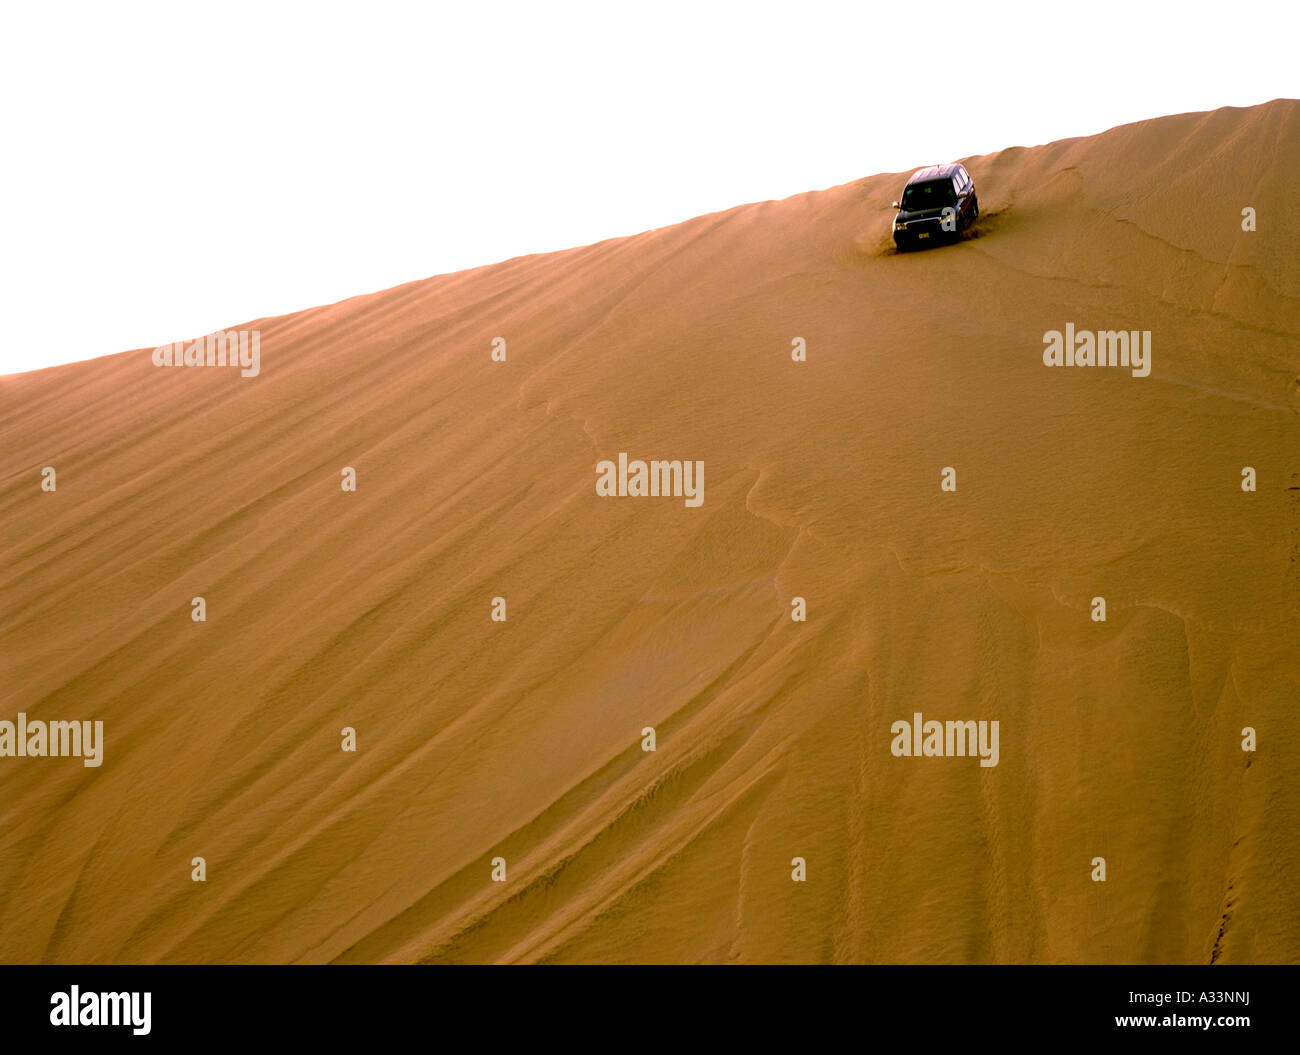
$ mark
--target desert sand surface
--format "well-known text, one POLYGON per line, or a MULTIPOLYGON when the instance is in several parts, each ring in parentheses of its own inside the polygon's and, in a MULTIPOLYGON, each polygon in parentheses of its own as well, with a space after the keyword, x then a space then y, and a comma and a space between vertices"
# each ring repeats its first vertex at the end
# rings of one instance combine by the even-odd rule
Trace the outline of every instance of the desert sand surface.
POLYGON ((979 189, 981 220, 958 244, 899 255, 890 242, 891 206, 911 170, 701 217, 656 231, 423 280, 340 303, 230 327, 260 331, 260 370, 155 367, 151 348, 0 379, 0 720, 103 720, 102 764, 66 757, 0 757, 0 960, 7 962, 848 962, 1234 963, 1300 961, 1300 188, 1300 102, 1141 121, 1094 136, 964 159, 979 189), (1152 372, 1043 365, 1044 333, 1065 328, 1150 330, 1152 372), (704 500, 599 496, 596 463, 628 457, 703 461, 704 500), (894 755, 891 726, 913 717, 1000 722, 999 761, 894 755))

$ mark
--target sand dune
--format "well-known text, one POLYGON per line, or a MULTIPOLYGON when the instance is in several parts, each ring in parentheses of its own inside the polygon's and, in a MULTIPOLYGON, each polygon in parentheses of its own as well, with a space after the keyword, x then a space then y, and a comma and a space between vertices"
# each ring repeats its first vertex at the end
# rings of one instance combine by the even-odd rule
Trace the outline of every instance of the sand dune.
POLYGON ((959 245, 897 255, 888 236, 898 172, 560 253, 517 259, 238 327, 260 330, 261 370, 155 367, 148 349, 0 380, 0 719, 104 721, 102 765, 66 758, 0 758, 0 960, 7 962, 824 962, 1272 962, 1300 960, 1300 224, 1300 102, 1143 121, 1096 136, 964 159, 980 190, 982 221, 959 245), (1044 367, 1043 335, 1065 327, 1152 331, 1152 371, 1044 367), (598 497, 595 465, 619 457, 702 460, 705 499, 598 497), (931 720, 998 720, 1000 759, 894 757, 890 726, 919 712, 931 720), (342 727, 356 729, 357 752, 340 750, 342 727), (1242 492, 1242 467, 1257 470, 1258 491, 1242 492), (1257 209, 1258 231, 1241 230, 1242 208, 1257 209), (956 469, 957 491, 940 491, 942 468, 956 469))

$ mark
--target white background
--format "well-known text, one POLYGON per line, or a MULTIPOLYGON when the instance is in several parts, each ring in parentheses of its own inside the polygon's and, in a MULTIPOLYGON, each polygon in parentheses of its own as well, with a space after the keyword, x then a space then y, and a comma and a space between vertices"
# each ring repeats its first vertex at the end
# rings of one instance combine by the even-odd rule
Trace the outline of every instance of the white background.
POLYGON ((569 3, 262 3, 6 3, 0 16, 1 374, 155 345, 444 272, 671 224, 706 212, 997 149, 1093 133, 1131 120, 1297 95, 1297 3, 986 3, 946 0, 889 3, 569 3))

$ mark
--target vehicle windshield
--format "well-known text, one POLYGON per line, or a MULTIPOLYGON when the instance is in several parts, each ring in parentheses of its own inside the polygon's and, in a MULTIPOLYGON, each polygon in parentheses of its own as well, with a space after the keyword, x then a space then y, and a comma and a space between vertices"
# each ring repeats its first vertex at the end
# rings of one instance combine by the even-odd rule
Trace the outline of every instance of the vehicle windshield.
POLYGON ((901 203, 902 209, 915 210, 941 207, 953 204, 955 197, 954 187, 951 179, 943 179, 909 184, 904 191, 901 203))

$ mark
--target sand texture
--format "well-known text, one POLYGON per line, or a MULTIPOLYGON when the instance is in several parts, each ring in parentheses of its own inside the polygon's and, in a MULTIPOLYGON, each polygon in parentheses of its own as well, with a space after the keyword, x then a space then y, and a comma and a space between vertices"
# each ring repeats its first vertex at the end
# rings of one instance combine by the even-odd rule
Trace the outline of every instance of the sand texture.
POLYGON ((104 721, 103 765, 67 758, 0 758, 0 962, 1297 962, 1300 952, 1300 103, 1285 101, 1139 122, 1095 136, 964 159, 979 188, 981 221, 958 245, 898 255, 888 230, 907 173, 888 174, 559 253, 520 258, 235 328, 260 330, 261 370, 155 367, 150 348, 0 380, 0 719, 104 721), (1065 328, 1150 330, 1152 372, 1043 365, 1044 332, 1065 328), (704 500, 599 497, 595 463, 619 456, 704 462, 704 500), (893 756, 891 723, 925 719, 999 721, 1000 761, 893 756))

